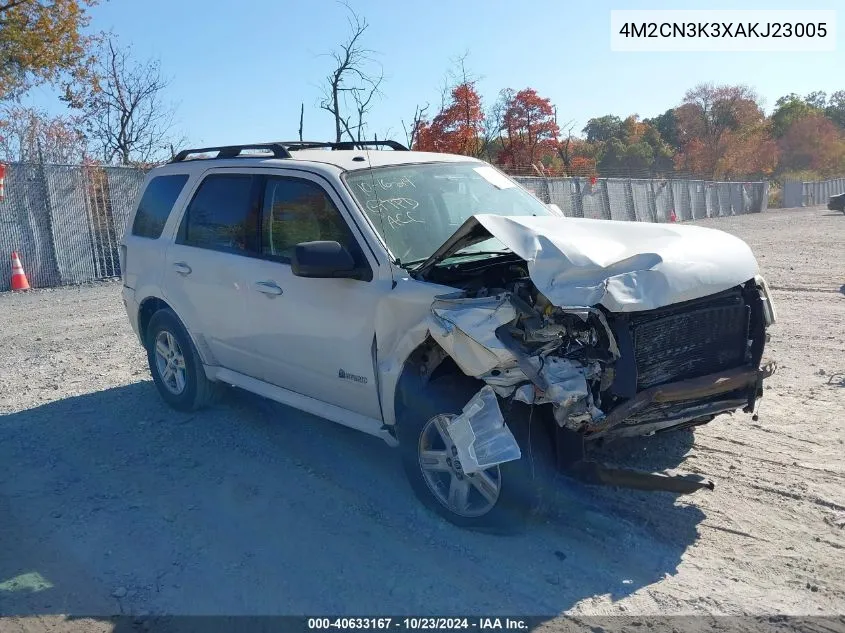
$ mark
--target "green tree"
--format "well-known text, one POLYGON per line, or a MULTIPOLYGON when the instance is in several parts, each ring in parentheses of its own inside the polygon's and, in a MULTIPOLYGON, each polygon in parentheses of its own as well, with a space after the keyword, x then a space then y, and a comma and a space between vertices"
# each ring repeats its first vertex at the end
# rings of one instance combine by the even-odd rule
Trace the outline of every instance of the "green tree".
POLYGON ((671 108, 662 114, 650 119, 645 119, 644 122, 652 126, 659 134, 661 139, 675 150, 679 150, 681 146, 678 133, 677 120, 675 109, 671 108))
POLYGON ((829 99, 825 111, 826 116, 840 127, 845 129, 845 90, 840 90, 833 93, 829 99))
POLYGON ((827 100, 827 96, 825 92, 821 91, 815 91, 810 93, 806 96, 805 101, 808 105, 818 110, 824 110, 827 100))
POLYGON ((607 115, 589 120, 583 131, 587 137, 585 145, 592 149, 592 154, 596 159, 599 172, 604 175, 643 176, 658 172, 663 174, 672 170, 673 149, 662 138, 658 130, 651 123, 640 121, 638 115, 632 115, 623 120, 613 115, 607 115))
MULTIPOLYGON (((795 93, 791 93, 778 99, 775 104, 775 109, 771 115, 772 133, 776 138, 782 137, 795 121, 820 113, 820 108, 803 99, 795 93)), ((818 103, 817 98, 813 103, 818 103)), ((809 97, 818 93, 812 93, 809 97)))
POLYGON ((601 117, 590 119, 582 130, 586 137, 587 141, 591 143, 602 142, 607 142, 614 138, 620 138, 623 133, 623 122, 618 116, 610 115, 606 115, 601 117))

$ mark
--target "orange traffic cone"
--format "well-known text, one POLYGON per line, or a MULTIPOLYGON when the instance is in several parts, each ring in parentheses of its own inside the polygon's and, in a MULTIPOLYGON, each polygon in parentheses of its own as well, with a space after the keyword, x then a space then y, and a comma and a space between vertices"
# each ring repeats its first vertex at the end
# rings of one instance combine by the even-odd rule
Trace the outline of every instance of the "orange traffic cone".
POLYGON ((11 259, 12 261, 11 290, 24 290, 31 289, 27 278, 24 272, 20 259, 17 252, 13 251, 11 259))

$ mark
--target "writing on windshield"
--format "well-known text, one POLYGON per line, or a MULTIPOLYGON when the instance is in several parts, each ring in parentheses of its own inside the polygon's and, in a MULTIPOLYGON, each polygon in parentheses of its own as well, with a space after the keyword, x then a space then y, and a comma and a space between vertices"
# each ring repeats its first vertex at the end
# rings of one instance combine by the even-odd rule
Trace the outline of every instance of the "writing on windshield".
POLYGON ((403 262, 425 260, 436 250, 471 216, 482 213, 513 216, 528 215, 550 215, 548 209, 506 176, 489 165, 476 162, 443 162, 365 169, 346 173, 345 180, 354 197, 384 239, 393 254, 403 262))

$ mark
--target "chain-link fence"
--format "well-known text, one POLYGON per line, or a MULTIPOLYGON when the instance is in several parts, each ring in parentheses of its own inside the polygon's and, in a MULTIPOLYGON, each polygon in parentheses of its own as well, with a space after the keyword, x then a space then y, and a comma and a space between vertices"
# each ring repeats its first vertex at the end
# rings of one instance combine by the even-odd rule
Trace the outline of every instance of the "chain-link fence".
POLYGON ((653 222, 679 221, 754 213, 765 211, 768 203, 768 182, 716 182, 700 180, 551 178, 518 176, 514 178, 546 203, 556 204, 566 216, 587 218, 653 222))
POLYGON ((128 217, 145 174, 143 170, 115 167, 49 165, 25 163, 7 165, 5 183, 5 198, 0 203, 0 290, 9 290, 11 275, 11 251, 17 251, 21 258, 31 287, 50 287, 77 283, 120 275, 119 246, 128 217))
MULTIPOLYGON (((0 204, 0 290, 9 290, 11 272, 10 253, 16 249, 20 255, 31 286, 46 287, 78 283, 120 275, 119 246, 128 218, 145 175, 144 170, 118 167, 11 164, 6 171, 6 197, 0 204)), ((550 178, 518 176, 517 180, 544 202, 557 204, 568 217, 657 222, 679 221, 759 212, 767 209, 768 183, 714 182, 699 180, 550 178)))
POLYGON ((820 181, 810 181, 806 182, 796 181, 788 181, 783 184, 783 206, 787 208, 792 207, 823 205, 827 204, 830 197, 838 194, 845 193, 845 178, 839 178, 820 181))

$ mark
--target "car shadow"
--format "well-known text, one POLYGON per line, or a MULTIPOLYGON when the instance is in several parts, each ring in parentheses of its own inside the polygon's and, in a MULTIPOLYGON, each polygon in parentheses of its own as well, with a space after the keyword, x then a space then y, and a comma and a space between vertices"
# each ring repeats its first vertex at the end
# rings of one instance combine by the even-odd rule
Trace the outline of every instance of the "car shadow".
POLYGON ((637 437, 618 439, 604 444, 588 447, 588 457, 603 462, 620 466, 630 466, 636 463, 636 468, 651 471, 661 471, 674 468, 681 464, 693 448, 695 439, 693 427, 680 430, 660 433, 647 437, 637 437))
MULTIPOLYGON (((560 478, 553 507, 520 535, 502 537, 460 530, 428 512, 413 497, 395 451, 377 439, 234 389, 209 410, 181 414, 163 406, 151 382, 145 381, 52 402, 0 418, 0 514, 0 614, 92 616, 164 614, 252 615, 315 614, 530 614, 554 617, 600 595, 616 601, 674 574, 686 549, 696 540, 704 512, 670 494, 593 488, 560 478)), ((691 433, 649 444, 630 443, 618 456, 626 466, 645 469, 682 460, 691 445, 691 433)), ((114 631, 134 630, 134 619, 117 619, 114 631)))

